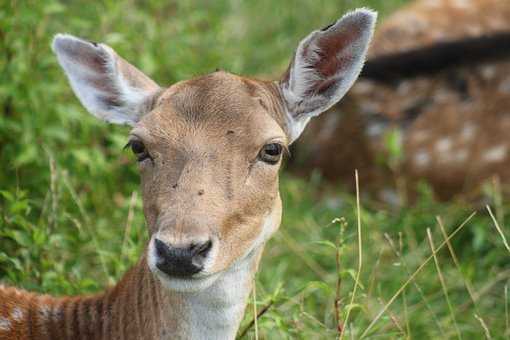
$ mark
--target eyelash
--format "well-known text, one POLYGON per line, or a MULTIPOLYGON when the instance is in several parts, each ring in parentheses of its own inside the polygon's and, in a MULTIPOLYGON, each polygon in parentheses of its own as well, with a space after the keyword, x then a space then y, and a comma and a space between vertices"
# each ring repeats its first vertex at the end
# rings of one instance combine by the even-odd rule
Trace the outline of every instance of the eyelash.
POLYGON ((130 147, 132 151, 135 155, 137 158, 137 162, 142 162, 147 159, 154 160, 148 152, 143 142, 139 141, 140 140, 132 139, 134 140, 130 140, 125 146, 124 149, 130 147))
POLYGON ((277 164, 280 160, 284 151, 286 150, 284 146, 282 144, 278 143, 269 143, 264 145, 262 149, 260 150, 258 158, 262 161, 268 164, 273 165, 277 164))

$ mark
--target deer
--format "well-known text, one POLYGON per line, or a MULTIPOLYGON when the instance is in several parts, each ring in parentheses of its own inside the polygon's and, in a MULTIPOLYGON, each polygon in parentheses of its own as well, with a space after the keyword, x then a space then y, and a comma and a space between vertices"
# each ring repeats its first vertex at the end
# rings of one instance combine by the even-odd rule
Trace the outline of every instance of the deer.
POLYGON ((115 286, 95 295, 63 297, 52 297, 5 286, 0 287, 0 339, 234 339, 242 319, 264 246, 281 224, 282 204, 279 192, 279 172, 283 157, 290 144, 298 138, 310 119, 325 111, 341 99, 353 84, 362 69, 377 17, 376 11, 362 8, 348 13, 330 25, 312 32, 300 42, 284 75, 278 81, 263 81, 219 71, 176 83, 168 87, 161 87, 105 44, 92 42, 67 34, 56 34, 52 48, 75 94, 89 113, 109 123, 129 125, 131 129, 127 145, 133 152, 140 171, 143 209, 150 240, 138 261, 115 286))
POLYGON ((417 183, 424 181, 430 185, 438 199, 445 200, 460 198, 478 202, 485 184, 495 176, 499 177, 504 194, 510 193, 510 141, 507 136, 510 125, 510 23, 510 2, 495 0, 458 1, 454 0, 414 0, 392 13, 381 22, 373 39, 364 68, 358 80, 346 97, 326 114, 313 121, 294 147, 291 169, 301 174, 309 174, 312 169, 319 169, 326 179, 339 182, 354 191, 351 173, 357 167, 364 191, 392 204, 402 205, 401 196, 412 198, 417 183), (396 131, 401 140, 401 159, 393 164, 380 161, 388 159, 386 139, 390 131, 396 131), (404 195, 397 195, 399 183, 404 183, 404 195))

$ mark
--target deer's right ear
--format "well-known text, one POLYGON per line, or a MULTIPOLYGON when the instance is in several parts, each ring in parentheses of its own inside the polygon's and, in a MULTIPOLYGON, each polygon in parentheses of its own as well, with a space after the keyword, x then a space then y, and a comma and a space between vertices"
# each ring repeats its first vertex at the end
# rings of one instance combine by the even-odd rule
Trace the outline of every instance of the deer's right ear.
POLYGON ((108 46, 104 44, 98 44, 80 39, 71 35, 57 34, 53 41, 52 48, 58 59, 59 63, 65 72, 76 95, 87 110, 95 116, 111 123, 133 125, 149 110, 155 98, 160 92, 160 87, 153 81, 136 68, 120 57, 108 46))
POLYGON ((345 15, 334 23, 322 29, 313 32, 300 42, 288 70, 279 84, 286 112, 288 125, 288 131, 291 142, 297 139, 310 119, 325 111, 341 99, 353 84, 361 71, 373 32, 377 14, 369 9, 359 9, 345 15))

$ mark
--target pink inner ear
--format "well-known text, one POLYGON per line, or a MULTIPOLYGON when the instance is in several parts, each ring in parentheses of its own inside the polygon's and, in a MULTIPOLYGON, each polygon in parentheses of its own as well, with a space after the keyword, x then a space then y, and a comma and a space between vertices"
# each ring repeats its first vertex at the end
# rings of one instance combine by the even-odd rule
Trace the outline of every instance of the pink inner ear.
POLYGON ((104 52, 93 45, 83 41, 72 41, 72 42, 61 47, 63 53, 67 55, 68 58, 74 60, 76 63, 93 71, 96 73, 107 73, 107 69, 106 65, 107 59, 104 52))
POLYGON ((82 67, 88 70, 87 74, 83 76, 83 81, 89 84, 97 90, 105 94, 99 96, 101 101, 103 101, 107 107, 120 107, 122 104, 119 91, 111 78, 111 72, 107 66, 108 58, 104 50, 100 49, 96 44, 90 43, 83 41, 78 41, 63 47, 64 53, 82 67))
POLYGON ((376 13, 362 9, 347 14, 333 24, 319 31, 314 31, 301 41, 289 67, 281 80, 280 87, 289 114, 295 120, 293 124, 293 139, 298 137, 308 120, 302 119, 314 117, 326 110, 342 98, 352 85, 360 73, 374 26, 376 18, 376 13))
POLYGON ((361 37, 357 30, 343 30, 340 32, 325 33, 324 36, 320 37, 316 43, 318 49, 317 53, 319 57, 313 66, 322 77, 327 79, 336 75, 349 68, 353 58, 352 52, 353 43, 361 37))

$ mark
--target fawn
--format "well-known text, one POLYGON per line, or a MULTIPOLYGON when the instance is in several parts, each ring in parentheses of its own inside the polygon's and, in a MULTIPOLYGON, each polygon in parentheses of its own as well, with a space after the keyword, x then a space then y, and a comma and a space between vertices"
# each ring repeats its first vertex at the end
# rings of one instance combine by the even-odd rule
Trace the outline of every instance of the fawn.
POLYGON ((280 224, 282 208, 278 187, 278 175, 283 152, 300 134, 310 119, 331 107, 348 91, 361 71, 376 19, 376 13, 367 9, 359 9, 347 14, 331 25, 313 32, 300 42, 287 71, 279 81, 259 81, 220 71, 162 88, 118 55, 107 45, 90 42, 68 35, 59 34, 54 39, 52 47, 77 97, 91 114, 108 122, 132 125, 128 145, 136 156, 140 172, 144 209, 150 240, 138 263, 126 273, 117 285, 98 295, 56 298, 5 287, 0 288, 0 339, 233 339, 241 321, 264 245, 280 224))
POLYGON ((302 159, 295 167, 299 172, 309 172, 309 168, 319 168, 326 177, 349 185, 352 181, 352 170, 357 167, 364 189, 379 192, 380 198, 393 202, 395 196, 387 189, 396 187, 395 179, 404 180, 411 192, 415 183, 424 180, 430 184, 439 198, 449 199, 458 194, 478 198, 480 185, 495 175, 499 177, 507 194, 510 188, 510 140, 507 133, 510 128, 510 18, 510 2, 497 0, 458 1, 454 0, 415 0, 387 17, 378 27, 367 56, 367 61, 359 79, 345 98, 329 112, 311 123, 293 151, 293 160, 302 159), (401 157, 398 166, 380 160, 387 159, 386 136, 394 128, 401 138, 401 157))

